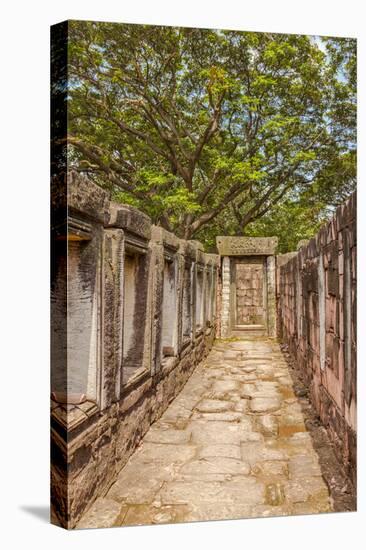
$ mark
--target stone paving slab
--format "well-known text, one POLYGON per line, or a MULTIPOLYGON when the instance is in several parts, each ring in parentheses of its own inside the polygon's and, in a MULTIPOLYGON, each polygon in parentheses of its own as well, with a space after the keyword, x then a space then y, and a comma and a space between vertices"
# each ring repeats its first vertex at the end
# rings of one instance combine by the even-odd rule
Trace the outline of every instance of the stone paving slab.
POLYGON ((103 528, 112 527, 119 524, 118 523, 119 518, 122 522, 127 510, 127 506, 123 507, 116 501, 110 498, 98 498, 89 510, 80 521, 78 524, 78 529, 93 528, 103 528))
POLYGON ((204 362, 199 365, 183 389, 161 417, 151 428, 104 498, 97 499, 77 527, 105 527, 115 525, 134 525, 304 514, 332 511, 332 505, 310 434, 306 430, 301 406, 294 393, 290 374, 277 342, 266 337, 233 341, 218 341, 204 362))

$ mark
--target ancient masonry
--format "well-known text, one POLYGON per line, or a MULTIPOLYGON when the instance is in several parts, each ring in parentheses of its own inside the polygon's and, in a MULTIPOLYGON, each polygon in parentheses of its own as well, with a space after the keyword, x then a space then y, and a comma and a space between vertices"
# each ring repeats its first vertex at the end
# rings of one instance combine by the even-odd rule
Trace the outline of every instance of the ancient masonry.
POLYGON ((66 527, 161 522, 331 510, 326 487, 321 482, 319 470, 276 338, 283 339, 310 389, 313 403, 354 483, 356 472, 356 333, 356 269, 355 196, 343 206, 315 238, 290 255, 276 256, 277 238, 217 237, 218 255, 204 253, 199 241, 185 241, 152 224, 148 217, 132 207, 111 202, 107 192, 73 171, 52 181, 52 223, 51 340, 52 360, 51 389, 51 487, 54 521, 66 527), (200 502, 202 492, 207 491, 205 505, 200 502), (145 509, 139 495, 149 499, 145 509), (182 506, 186 494, 191 506, 182 506), (304 489, 304 468, 308 477, 304 489))
POLYGON ((172 400, 180 391, 197 365, 211 348, 215 335, 218 256, 204 253, 200 242, 180 240, 160 227, 153 226, 148 217, 135 209, 110 202, 107 193, 83 177, 71 172, 64 181, 54 180, 52 192, 53 207, 52 326, 52 386, 51 445, 52 457, 51 490, 54 509, 62 525, 72 528, 88 506, 108 489, 152 423, 159 418, 172 400))
POLYGON ((217 246, 222 262, 220 314, 218 329, 218 336, 223 338, 237 336, 242 336, 246 333, 253 335, 261 335, 276 336, 276 297, 275 252, 278 242, 277 237, 264 238, 230 237, 221 236, 217 238, 217 246))
POLYGON ((296 252, 277 257, 277 279, 278 335, 288 345, 290 353, 305 376, 305 380, 311 391, 312 401, 336 448, 340 459, 346 466, 355 486, 356 482, 356 331, 357 324, 356 287, 357 266, 356 260, 356 193, 346 203, 338 208, 334 216, 310 242, 300 242, 300 249, 296 252))

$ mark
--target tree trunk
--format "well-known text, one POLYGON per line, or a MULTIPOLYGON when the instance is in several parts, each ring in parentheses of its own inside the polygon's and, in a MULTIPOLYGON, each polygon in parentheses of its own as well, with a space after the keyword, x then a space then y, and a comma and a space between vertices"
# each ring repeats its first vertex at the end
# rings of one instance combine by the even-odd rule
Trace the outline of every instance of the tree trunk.
POLYGON ((192 214, 186 214, 184 218, 183 227, 184 227, 183 232, 183 238, 186 240, 190 240, 192 237, 192 214))

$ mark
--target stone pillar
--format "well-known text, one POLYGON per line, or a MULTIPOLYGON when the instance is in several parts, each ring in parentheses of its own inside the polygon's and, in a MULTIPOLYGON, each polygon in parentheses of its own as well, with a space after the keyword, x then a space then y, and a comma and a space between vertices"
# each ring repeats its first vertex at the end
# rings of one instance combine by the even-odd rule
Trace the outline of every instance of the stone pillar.
POLYGON ((268 335, 271 337, 276 337, 276 261, 274 255, 267 256, 267 315, 268 335))
POLYGON ((120 398, 121 381, 123 329, 124 271, 124 230, 116 228, 105 228, 104 233, 103 266, 103 306, 102 310, 103 314, 102 322, 103 330, 103 344, 102 348, 103 356, 103 366, 101 376, 102 395, 101 396, 101 408, 104 409, 120 398))
POLYGON ((225 338, 229 337, 230 333, 230 259, 228 256, 224 256, 222 260, 222 293, 221 316, 221 336, 225 338))
POLYGON ((320 366, 321 370, 325 370, 326 350, 326 318, 325 295, 325 277, 323 261, 323 254, 321 249, 320 251, 318 265, 318 291, 319 325, 319 346, 320 366))

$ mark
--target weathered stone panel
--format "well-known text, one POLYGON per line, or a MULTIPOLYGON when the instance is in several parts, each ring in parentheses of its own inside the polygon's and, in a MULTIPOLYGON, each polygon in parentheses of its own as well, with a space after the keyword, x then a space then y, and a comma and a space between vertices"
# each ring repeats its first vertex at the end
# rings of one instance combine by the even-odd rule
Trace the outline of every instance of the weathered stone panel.
POLYGON ((183 241, 159 227, 154 227, 146 215, 131 207, 110 202, 107 193, 83 177, 73 173, 58 183, 67 186, 67 191, 60 189, 60 197, 68 196, 68 219, 66 223, 64 203, 60 218, 53 216, 52 357, 51 444, 52 458, 51 485, 53 512, 62 526, 72 528, 97 497, 104 495, 153 422, 159 418, 187 381, 198 363, 206 356, 212 345, 216 330, 216 300, 218 256, 204 253, 201 244, 195 241, 183 241), (71 374, 82 374, 79 386, 75 387, 71 374), (74 369, 80 349, 83 369, 74 369))
POLYGON ((333 218, 307 243, 301 242, 298 252, 277 257, 277 311, 278 335, 288 346, 291 354, 304 374, 310 389, 313 402, 336 447, 339 456, 343 461, 353 482, 356 481, 356 283, 356 193, 346 203, 338 208, 333 218))

